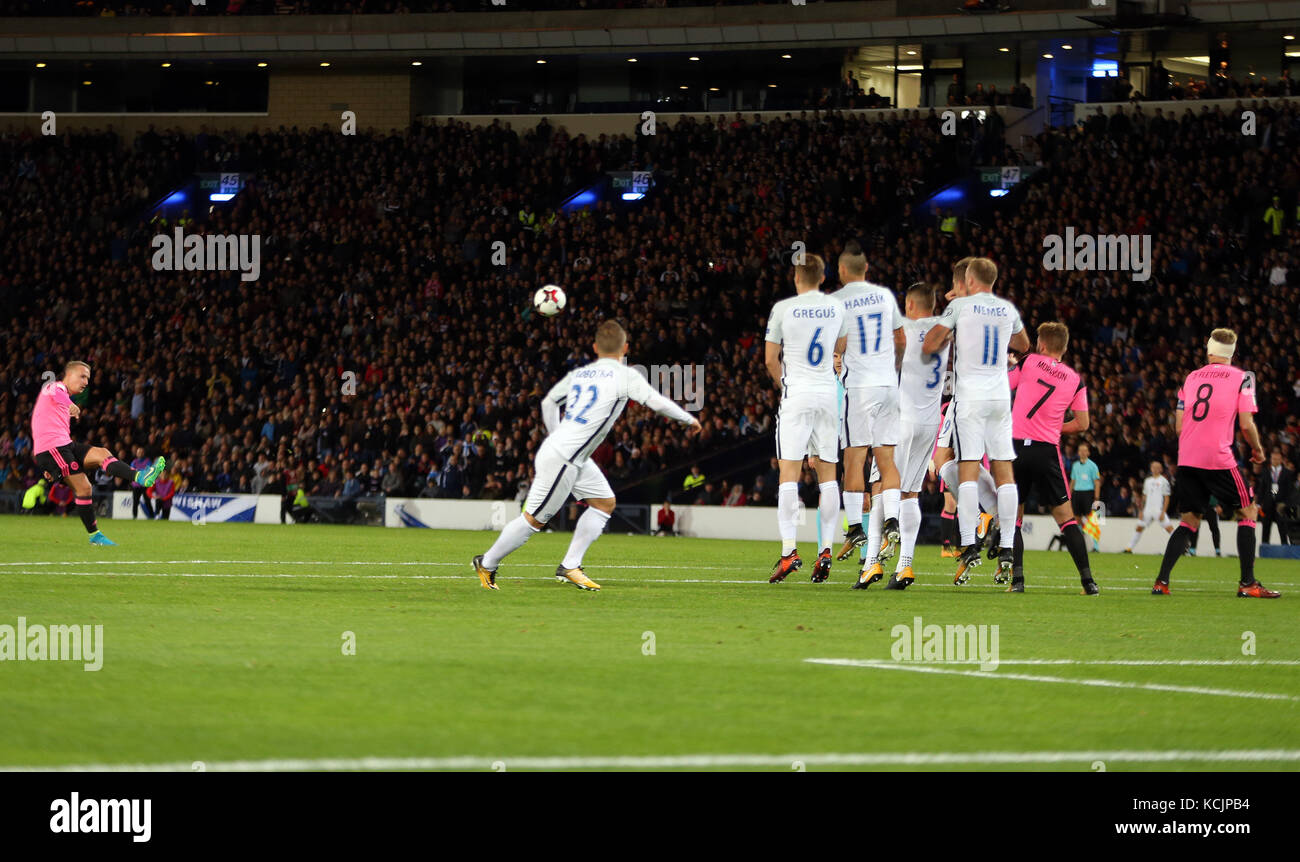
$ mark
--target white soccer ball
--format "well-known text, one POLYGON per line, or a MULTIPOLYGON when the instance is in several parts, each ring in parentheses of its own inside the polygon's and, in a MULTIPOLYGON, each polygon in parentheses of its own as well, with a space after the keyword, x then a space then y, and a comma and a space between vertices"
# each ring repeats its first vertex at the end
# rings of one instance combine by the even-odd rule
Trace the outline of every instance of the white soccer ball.
POLYGON ((548 317, 558 314, 566 306, 566 297, 564 292, 558 285, 548 284, 539 289, 534 296, 534 306, 539 313, 548 317))

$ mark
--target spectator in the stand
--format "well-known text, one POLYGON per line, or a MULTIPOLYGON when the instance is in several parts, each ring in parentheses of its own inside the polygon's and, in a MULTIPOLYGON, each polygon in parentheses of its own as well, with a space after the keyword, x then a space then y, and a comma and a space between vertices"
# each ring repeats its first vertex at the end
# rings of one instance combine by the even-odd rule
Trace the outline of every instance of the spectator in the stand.
POLYGON ((947 89, 947 105, 952 106, 961 105, 965 104, 965 96, 963 88, 960 83, 960 74, 954 73, 950 84, 947 89))
MULTIPOLYGON (((146 493, 146 489, 137 482, 132 482, 131 486, 132 496, 132 517, 137 519, 139 510, 143 507, 146 518, 151 519, 155 516, 150 498, 146 493)), ((135 451, 135 456, 130 465, 131 469, 137 472, 148 469, 152 465, 152 460, 146 457, 144 446, 136 446, 135 451)))
POLYGON ((675 528, 676 518, 676 514, 672 509, 670 501, 665 500, 657 514, 655 535, 678 535, 675 528))
POLYGON ((1261 467, 1256 483, 1255 495, 1260 507, 1260 516, 1262 523, 1261 542, 1269 543, 1274 524, 1278 524, 1279 544, 1289 544, 1288 533, 1284 525, 1285 519, 1284 511, 1291 497, 1296 479, 1294 472, 1283 463, 1283 457, 1280 449, 1274 449, 1270 454, 1269 463, 1261 467))
POLYGON ((691 467, 690 473, 684 479, 682 485, 682 490, 688 493, 704 485, 706 480, 699 465, 696 464, 691 467))
POLYGON ((158 513, 157 517, 163 520, 169 520, 172 506, 172 501, 177 489, 177 474, 173 471, 163 474, 148 491, 149 497, 158 504, 158 513))
POLYGON ((743 506, 747 504, 748 500, 743 485, 737 481, 731 488, 725 499, 723 501, 722 505, 727 506, 743 506))
POLYGON ((66 516, 69 507, 72 503, 74 498, 73 492, 70 486, 63 482, 57 482, 49 489, 49 502, 53 509, 54 514, 61 516, 66 516))

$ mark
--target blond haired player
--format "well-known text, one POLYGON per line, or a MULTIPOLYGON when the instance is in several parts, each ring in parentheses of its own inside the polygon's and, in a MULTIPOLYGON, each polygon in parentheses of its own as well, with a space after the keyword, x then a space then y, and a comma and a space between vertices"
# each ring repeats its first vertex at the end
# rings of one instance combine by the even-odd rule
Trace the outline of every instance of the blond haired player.
POLYGON ((1232 511, 1238 524, 1237 543, 1240 571, 1237 597, 1277 598, 1280 594, 1263 586, 1254 576, 1257 507, 1251 486, 1242 475, 1232 448, 1239 428, 1251 449, 1250 462, 1261 465, 1265 460, 1259 434, 1252 415, 1256 411, 1254 375, 1230 364, 1239 341, 1233 329, 1214 329, 1206 347, 1207 363, 1187 376, 1179 392, 1175 420, 1179 434, 1177 503, 1183 519, 1170 537, 1152 594, 1168 596, 1171 570, 1188 547, 1212 496, 1218 499, 1225 513, 1232 511))
MULTIPOLYGON (((952 431, 955 421, 955 398, 941 409, 939 434, 929 470, 941 480, 945 499, 944 511, 941 516, 941 537, 945 549, 940 556, 959 557, 959 546, 956 515, 956 493, 960 483, 959 470, 952 446, 952 431)), ((982 509, 976 529, 977 544, 985 540, 997 509, 997 489, 989 470, 981 463, 978 469, 977 485, 982 509)), ((951 288, 944 297, 949 304, 956 298, 968 295, 969 289, 966 280, 967 268, 974 257, 964 257, 953 266, 951 288)), ((951 375, 946 388, 954 386, 951 375)))
POLYGON ((556 579, 586 590, 600 590, 601 586, 587 577, 581 563, 586 551, 604 530, 617 502, 606 477, 590 456, 604 440, 631 399, 664 416, 690 426, 689 434, 699 433, 699 422, 674 402, 656 392, 642 375, 622 362, 628 349, 626 332, 617 321, 607 320, 598 327, 593 346, 598 359, 570 372, 549 391, 542 403, 542 414, 548 435, 536 452, 535 475, 522 514, 504 527, 491 549, 471 561, 483 588, 497 590, 496 575, 501 560, 522 546, 557 513, 571 495, 589 505, 577 522, 568 551, 555 572, 556 579))
MULTIPOLYGON (((1017 309, 1011 302, 991 292, 999 271, 991 260, 981 257, 969 262, 966 273, 967 295, 953 300, 923 342, 922 351, 935 352, 952 337, 954 344, 955 401, 954 448, 959 464, 958 517, 963 549, 953 583, 964 584, 969 578, 968 569, 979 564, 979 548, 976 543, 979 503, 978 480, 980 459, 987 455, 997 488, 997 511, 1002 525, 1014 524, 1019 501, 1011 465, 1015 457, 1012 441, 1011 402, 1007 362, 1008 348, 1024 354, 1031 347, 1017 309)), ((1006 583, 1012 580, 1014 529, 1001 530, 997 582, 1006 583)))
POLYGON ((106 448, 73 442, 70 432, 71 420, 79 418, 82 410, 71 399, 86 390, 91 378, 91 366, 84 361, 74 360, 66 363, 62 379, 44 384, 38 393, 31 420, 34 461, 52 481, 65 483, 73 491, 76 509, 93 545, 112 546, 116 545, 99 530, 92 503, 92 488, 86 473, 99 468, 111 476, 151 488, 165 467, 165 458, 159 456, 148 469, 134 470, 118 459, 106 448))

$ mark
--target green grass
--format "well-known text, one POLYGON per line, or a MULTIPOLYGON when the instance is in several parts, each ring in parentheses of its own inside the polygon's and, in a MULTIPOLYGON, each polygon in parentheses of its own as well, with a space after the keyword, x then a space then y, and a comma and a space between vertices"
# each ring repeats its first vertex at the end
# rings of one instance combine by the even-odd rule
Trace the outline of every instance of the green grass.
MULTIPOLYGON (((88 673, 76 662, 0 662, 0 766, 142 764, 334 758, 479 758, 511 765, 512 758, 727 755, 1300 749, 1300 666, 1001 665, 995 672, 1285 694, 1280 700, 809 664, 808 657, 890 660, 893 627, 921 616, 926 624, 998 625, 1001 662, 1030 659, 1300 661, 1300 565, 1260 560, 1259 579, 1285 593, 1276 601, 1235 599, 1237 561, 1186 557, 1174 572, 1172 597, 1149 596, 1158 557, 1096 555, 1093 564, 1103 595, 1083 597, 1066 553, 1030 553, 1028 593, 1010 596, 994 586, 987 561, 964 589, 951 586, 952 565, 931 546, 917 549, 917 585, 904 593, 848 590, 855 570, 838 563, 826 585, 808 583, 809 565, 784 585, 765 584, 777 544, 607 535, 591 549, 585 567, 606 589, 587 594, 552 579, 569 534, 540 534, 501 566, 500 592, 481 590, 468 562, 495 538, 487 533, 344 527, 104 522, 119 548, 91 548, 77 520, 0 517, 0 624, 103 624, 103 670, 88 673), (1257 655, 1242 656, 1243 632, 1254 632, 1257 655), (343 632, 355 632, 356 655, 342 655, 343 632), (654 655, 642 654, 646 632, 654 633, 654 655)), ((1107 769, 1296 769, 1299 761, 1213 762, 1107 763, 1107 769)), ((877 765, 887 769, 1090 769, 1089 762, 1042 764, 877 765)))

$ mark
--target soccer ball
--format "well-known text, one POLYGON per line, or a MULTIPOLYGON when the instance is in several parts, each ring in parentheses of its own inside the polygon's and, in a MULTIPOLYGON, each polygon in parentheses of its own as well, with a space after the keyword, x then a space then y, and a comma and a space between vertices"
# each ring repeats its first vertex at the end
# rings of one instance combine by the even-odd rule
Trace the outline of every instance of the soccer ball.
POLYGON ((534 297, 534 306, 539 313, 548 317, 556 315, 565 307, 566 299, 564 291, 558 285, 545 285, 537 291, 534 297))

